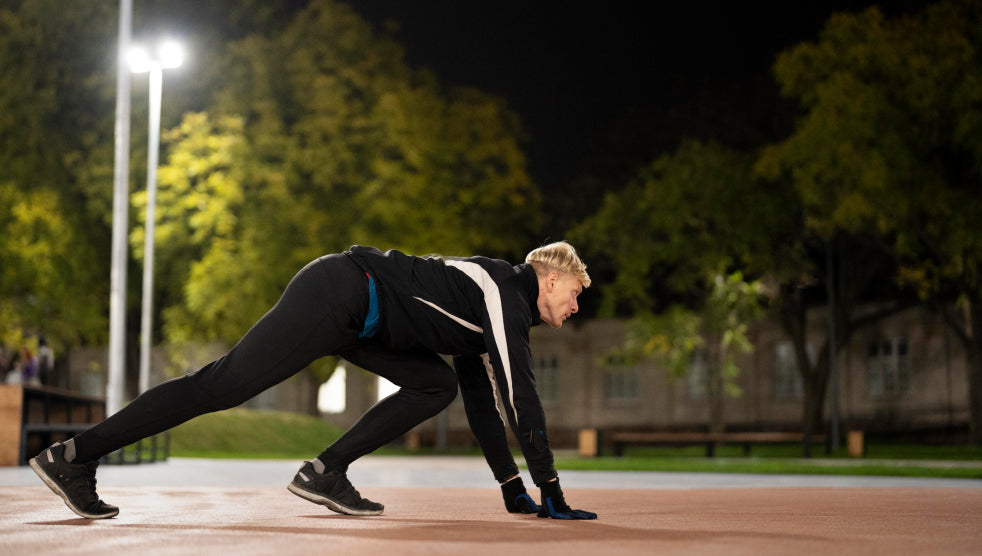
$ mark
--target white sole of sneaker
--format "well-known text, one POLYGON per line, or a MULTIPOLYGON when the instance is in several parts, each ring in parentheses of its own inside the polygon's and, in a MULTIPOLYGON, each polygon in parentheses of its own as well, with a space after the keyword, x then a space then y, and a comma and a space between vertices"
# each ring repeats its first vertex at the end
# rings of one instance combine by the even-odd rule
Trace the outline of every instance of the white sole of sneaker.
POLYGON ((310 502, 324 506, 333 511, 341 514, 357 516, 368 516, 381 515, 385 509, 375 510, 360 510, 346 506, 336 501, 319 494, 313 493, 290 483, 287 488, 292 493, 310 502))
POLYGON ((106 519, 114 517, 118 514, 118 510, 109 514, 92 514, 84 511, 72 504, 66 493, 61 488, 44 470, 37 461, 36 457, 29 460, 29 464, 32 469, 50 489, 63 500, 66 505, 75 513, 83 518, 92 519, 106 519))

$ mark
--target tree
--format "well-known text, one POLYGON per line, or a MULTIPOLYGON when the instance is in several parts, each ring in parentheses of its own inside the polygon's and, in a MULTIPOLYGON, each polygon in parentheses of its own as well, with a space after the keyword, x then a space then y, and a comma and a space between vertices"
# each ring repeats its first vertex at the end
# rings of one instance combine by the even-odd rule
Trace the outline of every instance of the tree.
MULTIPOLYGON (((815 358, 811 358, 806 325, 810 309, 825 299, 826 274, 824 265, 826 244, 809 228, 802 209, 802 201, 789 180, 763 180, 754 172, 755 156, 719 146, 686 141, 673 154, 661 157, 621 192, 609 195, 600 211, 576 230, 575 238, 591 253, 610 259, 616 271, 612 280, 603 289, 602 315, 659 313, 678 301, 690 308, 701 307, 712 285, 705 277, 737 270, 765 284, 770 308, 793 343, 804 388, 801 429, 808 435, 821 430, 824 420, 824 404, 829 377, 828 337, 823 337, 815 358)), ((899 309, 896 304, 868 313, 855 314, 855 307, 888 267, 875 250, 853 237, 844 235, 837 240, 838 299, 834 315, 837 346, 842 349, 858 329, 899 309)))
POLYGON ((917 16, 888 19, 877 9, 831 17, 817 43, 804 43, 780 55, 774 70, 785 94, 800 101, 805 112, 791 137, 766 151, 759 167, 765 175, 789 180, 802 197, 809 226, 829 241, 845 236, 872 238, 882 254, 900 267, 899 280, 937 308, 961 342, 967 354, 972 441, 982 442, 982 305, 982 284, 979 265, 982 258, 982 199, 978 192, 982 172, 982 63, 980 59, 982 4, 974 0, 955 0, 931 6, 917 16))
POLYGON ((787 216, 792 205, 780 190, 768 191, 751 176, 753 157, 715 144, 684 141, 674 153, 660 157, 622 191, 608 194, 600 210, 571 233, 571 238, 588 254, 609 258, 616 271, 613 279, 602 287, 601 314, 609 316, 622 312, 633 316, 624 352, 633 357, 656 354, 674 374, 682 374, 690 370, 697 349, 707 354, 707 392, 710 402, 709 424, 713 430, 722 430, 725 394, 737 395, 735 355, 752 349, 746 335, 747 327, 763 312, 760 281, 745 281, 743 274, 728 269, 747 268, 761 276, 770 269, 772 260, 795 249, 794 236, 785 233, 795 222, 787 216))
POLYGON ((78 215, 69 210, 57 193, 46 188, 24 193, 11 183, 0 183, 0 234, 5 238, 0 244, 0 324, 0 339, 6 345, 19 343, 29 335, 43 334, 56 349, 63 349, 84 339, 97 338, 105 321, 102 312, 92 309, 102 304, 101 289, 93 277, 90 262, 97 259, 91 245, 84 241, 84 236, 77 235, 84 225, 78 215))
POLYGON ((0 334, 5 338, 43 333, 57 351, 82 342, 100 342, 106 335, 105 301, 108 297, 108 257, 101 257, 97 246, 108 243, 112 157, 113 75, 103 51, 88 46, 105 44, 113 25, 112 10, 104 2, 84 1, 67 4, 53 1, 21 2, 0 10, 0 176, 0 237, 0 334))
POLYGON ((698 309, 692 310, 676 305, 659 315, 642 314, 631 320, 627 339, 622 349, 615 350, 632 359, 651 356, 662 362, 670 373, 676 376, 683 376, 689 373, 697 360, 704 363, 706 372, 703 392, 709 401, 708 423, 711 432, 725 431, 724 409, 726 397, 739 397, 743 394, 736 382, 739 372, 735 356, 753 352, 753 346, 747 335, 748 328, 763 315, 763 287, 760 281, 746 282, 740 272, 728 275, 717 273, 710 278, 710 291, 698 309))
POLYGON ((364 213, 354 232, 376 243, 390 243, 394 237, 408 250, 418 252, 436 249, 446 253, 479 253, 512 258, 522 256, 541 221, 541 198, 527 174, 520 123, 503 100, 469 88, 455 89, 445 98, 428 86, 407 91, 403 95, 387 94, 378 107, 378 117, 385 126, 379 155, 374 157, 371 180, 359 195, 358 203, 364 213))
POLYGON ((801 427, 804 434, 808 435, 822 431, 825 421, 825 405, 831 373, 832 345, 837 354, 845 350, 856 332, 911 305, 903 297, 890 297, 872 310, 859 308, 862 303, 883 300, 872 296, 882 296, 883 289, 895 295, 894 289, 882 287, 884 278, 896 269, 879 249, 865 238, 841 233, 832 240, 823 241, 807 229, 801 240, 811 254, 797 274, 786 274, 786 279, 773 282, 771 305, 779 323, 793 345, 796 367, 802 380, 803 398, 801 427), (835 303, 826 319, 832 318, 832 325, 816 337, 808 332, 809 313, 820 303, 827 303, 826 293, 830 280, 834 287, 835 303), (832 259, 834 277, 829 275, 827 264, 832 259))
POLYGON ((329 212, 303 220, 322 227, 302 233, 320 236, 323 244, 342 246, 353 236, 357 241, 381 244, 410 251, 441 251, 449 254, 488 249, 491 255, 510 256, 522 254, 538 222, 539 195, 527 175, 519 121, 501 100, 467 88, 444 93, 431 73, 409 69, 398 44, 376 33, 346 6, 321 0, 312 3, 275 37, 250 36, 231 45, 227 86, 220 92, 214 110, 244 117, 250 140, 264 160, 281 160, 292 197, 309 200, 308 206, 331 207, 329 212))
MULTIPOLYGON (((245 202, 244 183, 263 182, 262 168, 252 163, 241 119, 229 117, 213 122, 205 113, 188 113, 179 127, 164 133, 164 141, 170 146, 167 163, 158 172, 158 200, 155 261, 160 273, 159 299, 164 315, 164 332, 171 340, 181 343, 197 338, 218 339, 233 343, 247 326, 269 307, 268 295, 256 295, 254 279, 233 287, 249 270, 245 261, 255 262, 256 255, 244 255, 238 263, 233 262, 232 250, 242 256, 237 240, 241 232, 240 213, 245 202), (191 275, 208 274, 210 287, 203 290, 199 281, 190 280, 191 275), (200 316, 194 319, 187 311, 195 312, 200 316)), ((137 257, 142 259, 143 229, 141 225, 131 232, 131 244, 137 257)), ((136 207, 145 207, 146 193, 142 191, 133 195, 136 207)))
POLYGON ((799 260, 801 248, 797 244, 796 199, 790 189, 758 183, 752 175, 753 156, 717 144, 683 141, 675 152, 661 157, 639 172, 636 178, 619 192, 607 194, 599 211, 571 232, 570 237, 589 254, 608 259, 616 272, 611 280, 600 287, 603 300, 599 314, 608 316, 646 311, 658 312, 673 300, 684 301, 689 294, 699 298, 708 288, 705 279, 722 269, 743 268, 749 276, 761 276, 773 269, 775 260, 799 260))

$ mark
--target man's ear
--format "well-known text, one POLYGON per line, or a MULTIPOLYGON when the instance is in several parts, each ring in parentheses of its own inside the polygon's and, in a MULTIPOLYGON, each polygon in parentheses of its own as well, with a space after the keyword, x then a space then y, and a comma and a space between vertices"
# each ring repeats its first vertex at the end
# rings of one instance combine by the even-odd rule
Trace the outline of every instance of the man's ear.
POLYGON ((551 292, 560 278, 558 273, 552 270, 547 276, 546 282, 548 287, 547 291, 551 292))

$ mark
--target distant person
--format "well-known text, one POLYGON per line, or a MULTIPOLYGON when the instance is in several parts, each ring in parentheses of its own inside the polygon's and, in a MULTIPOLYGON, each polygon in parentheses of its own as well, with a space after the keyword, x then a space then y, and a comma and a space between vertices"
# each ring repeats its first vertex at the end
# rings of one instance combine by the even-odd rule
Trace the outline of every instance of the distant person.
POLYGON ((21 348, 19 364, 20 362, 21 383, 34 386, 38 386, 41 384, 39 376, 38 359, 28 347, 21 348))
POLYGON ((76 514, 91 519, 115 517, 119 509, 100 500, 95 490, 95 475, 99 458, 143 438, 162 432, 202 414, 234 407, 285 380, 323 356, 337 355, 400 386, 399 391, 377 403, 351 428, 313 460, 304 463, 287 488, 296 495, 339 513, 364 516, 381 514, 384 506, 361 497, 345 476, 350 463, 392 441, 441 411, 455 398, 459 384, 471 428, 500 487, 507 511, 561 519, 595 519, 597 514, 571 509, 564 500, 546 431, 544 412, 535 389, 529 344, 530 327, 543 322, 557 329, 578 310, 577 297, 592 282, 571 244, 560 242, 534 249, 520 265, 478 256, 466 258, 413 257, 394 250, 384 252, 372 247, 355 246, 343 253, 324 256, 308 264, 289 283, 277 304, 253 326, 227 354, 201 369, 148 390, 119 412, 68 441, 55 444, 30 460, 31 467, 76 514), (540 507, 527 493, 507 443, 505 428, 494 401, 499 390, 508 421, 520 444, 533 481, 540 489, 540 507), (454 354, 454 370, 437 354, 454 354))
POLYGON ((41 384, 53 385, 52 377, 54 368, 54 354, 52 348, 48 345, 45 336, 39 336, 38 361, 38 374, 41 384))

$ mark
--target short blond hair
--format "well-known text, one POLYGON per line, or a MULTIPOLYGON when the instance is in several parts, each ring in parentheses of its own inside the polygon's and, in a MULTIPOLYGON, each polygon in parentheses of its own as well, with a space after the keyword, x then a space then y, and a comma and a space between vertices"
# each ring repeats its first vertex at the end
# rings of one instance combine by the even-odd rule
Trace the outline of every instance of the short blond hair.
POLYGON ((587 266, 580 258, 572 245, 565 241, 560 241, 536 248, 527 254, 525 262, 533 266, 538 276, 543 276, 552 271, 571 274, 578 279, 584 288, 589 287, 592 281, 586 271, 587 266))

